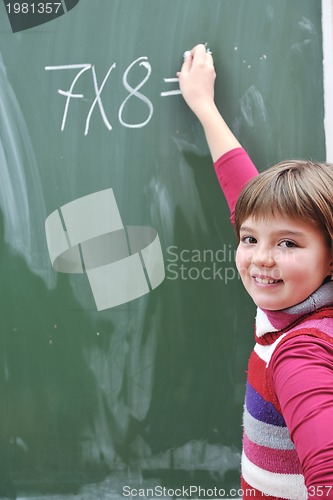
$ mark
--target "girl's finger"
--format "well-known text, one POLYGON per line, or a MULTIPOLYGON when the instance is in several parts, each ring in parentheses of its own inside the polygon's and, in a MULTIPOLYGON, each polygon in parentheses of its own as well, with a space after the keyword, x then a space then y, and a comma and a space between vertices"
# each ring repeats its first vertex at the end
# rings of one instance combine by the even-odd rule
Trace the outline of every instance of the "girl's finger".
MULTIPOLYGON (((192 64, 192 56, 190 51, 186 51, 184 54, 184 60, 179 73, 187 73, 190 71, 192 64)), ((179 76, 178 74, 177 72, 177 76, 179 76)))
POLYGON ((208 65, 214 66, 213 58, 212 53, 210 49, 207 49, 206 45, 202 44, 199 44, 192 49, 191 54, 193 63, 197 63, 196 62, 200 63, 205 62, 205 64, 210 64, 208 65))
POLYGON ((191 54, 192 58, 199 56, 203 56, 206 52, 206 46, 203 44, 198 44, 191 50, 191 54))

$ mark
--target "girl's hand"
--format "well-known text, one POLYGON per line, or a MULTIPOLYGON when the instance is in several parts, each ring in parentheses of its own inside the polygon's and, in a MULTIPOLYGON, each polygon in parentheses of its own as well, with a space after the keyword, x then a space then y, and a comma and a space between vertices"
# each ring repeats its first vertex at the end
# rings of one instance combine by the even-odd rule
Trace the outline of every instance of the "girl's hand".
POLYGON ((193 48, 190 52, 186 54, 181 70, 177 74, 181 91, 185 100, 188 105, 201 121, 202 114, 207 112, 207 108, 214 107, 214 86, 216 75, 212 56, 210 52, 207 52, 205 45, 199 44, 193 48))
POLYGON ((186 102, 195 114, 201 123, 203 127, 212 158, 214 162, 223 154, 235 148, 240 147, 240 144, 224 120, 216 106, 214 100, 214 86, 216 75, 211 53, 206 51, 205 45, 201 44, 193 48, 186 56, 180 72, 177 73, 178 78, 181 91, 186 102))

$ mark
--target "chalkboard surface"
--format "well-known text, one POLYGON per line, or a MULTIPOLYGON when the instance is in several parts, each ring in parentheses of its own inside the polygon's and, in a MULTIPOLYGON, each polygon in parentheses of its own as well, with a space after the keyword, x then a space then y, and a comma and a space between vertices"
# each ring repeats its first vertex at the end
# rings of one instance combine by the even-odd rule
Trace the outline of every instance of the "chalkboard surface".
POLYGON ((324 160, 325 149, 323 123, 321 6, 317 0, 81 0, 73 2, 29 2, 4 1, 0 6, 0 180, 1 234, 0 437, 0 498, 122 498, 145 488, 165 488, 170 497, 176 488, 195 487, 225 489, 238 488, 241 441, 241 423, 246 363, 253 341, 254 306, 244 292, 233 263, 236 241, 230 226, 228 210, 215 177, 202 129, 183 101, 175 77, 185 51, 197 43, 206 41, 215 56, 217 74, 216 99, 225 117, 260 170, 284 158, 309 157, 324 160), (117 256, 102 253, 89 269, 87 255, 96 252, 80 243, 98 238, 99 249, 117 242, 117 256), (126 238, 131 236, 132 229, 137 248, 126 253, 126 238), (50 18, 37 16, 38 5, 51 8, 50 18), (116 268, 120 278, 116 287, 106 274, 116 268), (97 273, 107 289, 93 292, 97 273), (151 275, 144 255, 157 258, 151 275), (104 229, 110 219, 103 207, 110 207, 111 229, 104 229), (73 244, 72 235, 76 230, 84 232, 73 244), (130 288, 140 274, 141 286, 130 288), (60 260, 66 255, 66 273, 60 260), (126 273, 127 288, 120 290, 126 273), (59 267, 51 267, 52 254, 59 267), (148 237, 138 243, 138 234, 148 237))

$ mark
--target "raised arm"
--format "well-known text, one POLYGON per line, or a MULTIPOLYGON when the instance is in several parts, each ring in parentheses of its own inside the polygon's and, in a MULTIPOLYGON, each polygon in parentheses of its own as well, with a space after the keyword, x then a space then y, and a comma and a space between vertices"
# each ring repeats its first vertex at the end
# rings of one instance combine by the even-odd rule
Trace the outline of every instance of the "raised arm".
POLYGON ((250 179, 257 175, 257 171, 251 160, 222 117, 215 104, 214 97, 215 72, 212 55, 206 51, 206 47, 201 44, 193 48, 186 56, 180 72, 177 73, 181 90, 185 101, 195 114, 203 126, 207 141, 211 154, 218 179, 229 206, 231 214, 231 221, 234 222, 234 211, 236 202, 242 189, 250 179))
POLYGON ((214 99, 214 86, 216 75, 213 60, 211 53, 206 51, 206 47, 201 43, 189 51, 185 57, 184 62, 178 75, 180 87, 185 101, 195 114, 203 126, 206 137, 213 161, 216 162, 222 155, 231 150, 242 146, 227 125, 217 108, 214 99))

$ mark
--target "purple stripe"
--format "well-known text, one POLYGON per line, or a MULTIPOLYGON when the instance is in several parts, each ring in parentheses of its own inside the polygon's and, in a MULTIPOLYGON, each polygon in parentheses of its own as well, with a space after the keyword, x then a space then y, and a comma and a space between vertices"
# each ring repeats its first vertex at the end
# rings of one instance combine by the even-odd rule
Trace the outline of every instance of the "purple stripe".
POLYGON ((282 427, 287 427, 283 417, 275 408, 271 402, 265 401, 259 393, 247 382, 246 387, 246 392, 245 401, 246 407, 248 411, 252 417, 260 421, 277 426, 282 427))

